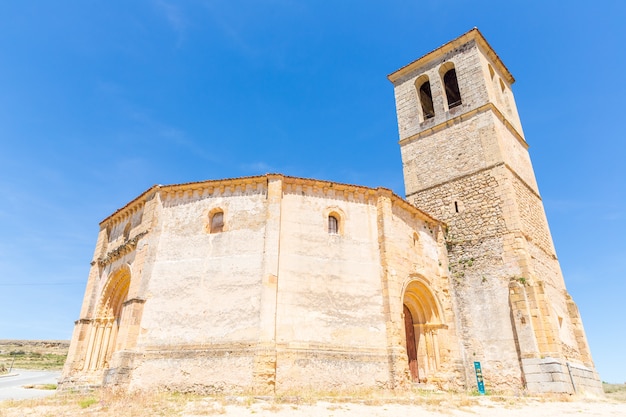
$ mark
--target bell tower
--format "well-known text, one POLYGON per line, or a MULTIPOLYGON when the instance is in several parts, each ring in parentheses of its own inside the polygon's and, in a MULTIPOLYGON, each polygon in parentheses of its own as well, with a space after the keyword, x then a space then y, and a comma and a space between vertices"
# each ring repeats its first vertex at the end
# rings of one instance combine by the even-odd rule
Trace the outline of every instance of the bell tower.
POLYGON ((467 381, 473 381, 473 363, 481 362, 486 384, 496 390, 527 389, 532 392, 553 392, 602 391, 601 383, 594 368, 578 309, 566 290, 545 214, 511 87, 515 79, 477 28, 468 32, 389 75, 389 79, 394 85, 406 197, 410 202, 448 224, 449 277, 455 302, 455 311, 467 381))

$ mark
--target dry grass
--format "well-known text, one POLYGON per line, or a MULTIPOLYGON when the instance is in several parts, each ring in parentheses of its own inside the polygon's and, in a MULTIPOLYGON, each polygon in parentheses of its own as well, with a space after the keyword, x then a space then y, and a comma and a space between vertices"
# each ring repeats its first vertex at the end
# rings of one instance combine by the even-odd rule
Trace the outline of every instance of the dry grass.
POLYGON ((7 372, 10 368, 49 370, 59 370, 63 367, 67 354, 69 342, 65 341, 31 341, 9 340, 0 340, 0 373, 7 372))
POLYGON ((603 387, 606 397, 613 400, 620 402, 626 402, 626 384, 615 384, 603 383, 603 387))
POLYGON ((101 416, 134 416, 138 417, 175 415, 184 408, 190 398, 181 395, 152 393, 128 393, 118 390, 103 389, 89 393, 58 393, 53 396, 39 399, 16 401, 7 401, 0 403, 0 416, 4 417, 21 416, 71 416, 78 415, 101 416))
MULTIPOLYGON (((195 417, 221 415, 226 413, 226 407, 230 404, 248 408, 255 403, 254 397, 238 397, 200 396, 193 394, 185 394, 170 392, 135 392, 131 393, 118 389, 99 389, 87 393, 75 392, 59 392, 52 396, 37 399, 16 401, 12 400, 0 402, 0 417, 33 417, 37 416, 64 417, 85 415, 99 417, 121 417, 183 416, 195 417)), ((283 406, 272 401, 262 406, 264 410, 275 411, 281 410, 283 406)))
MULTIPOLYGON (((473 414, 477 405, 484 408, 507 409, 519 408, 531 404, 550 402, 558 403, 574 401, 577 397, 569 396, 553 396, 529 397, 493 394, 486 396, 478 396, 471 393, 456 393, 415 390, 399 394, 387 391, 368 390, 339 392, 312 392, 285 393, 280 396, 255 396, 251 394, 236 396, 204 396, 166 392, 141 392, 129 393, 123 390, 101 389, 86 393, 74 392, 59 392, 49 397, 30 400, 0 402, 0 417, 63 417, 68 416, 124 417, 180 416, 197 417, 230 414, 237 408, 242 415, 262 415, 275 414, 284 415, 307 407, 322 406, 329 414, 347 412, 356 405, 384 409, 398 405, 413 406, 438 414, 451 414, 455 409, 473 414)), ((626 402, 626 385, 606 384, 608 398, 626 402)))
POLYGON ((481 397, 468 393, 457 393, 414 389, 410 391, 398 392, 366 388, 358 390, 328 391, 311 390, 295 392, 286 392, 276 397, 276 401, 283 404, 312 405, 321 401, 330 403, 329 410, 341 409, 341 404, 353 403, 376 407, 383 406, 389 404, 418 405, 434 411, 438 411, 467 408, 478 405, 481 397))
POLYGON ((478 403, 477 398, 466 394, 415 392, 402 396, 388 392, 382 392, 370 390, 337 393, 321 392, 298 393, 298 395, 286 395, 278 397, 258 397, 250 396, 228 397, 212 397, 166 392, 142 392, 128 393, 122 390, 108 389, 100 389, 88 393, 70 392, 60 392, 53 396, 30 400, 0 402, 0 417, 79 416, 84 415, 100 417, 126 416, 133 417, 170 416, 208 416, 226 414, 228 406, 235 406, 247 409, 249 414, 298 410, 301 405, 307 406, 319 403, 329 403, 326 407, 329 411, 347 409, 350 403, 376 407, 388 404, 417 404, 427 408, 439 411, 471 406, 478 403))
POLYGON ((265 410, 273 412, 277 412, 281 410, 282 410, 283 407, 275 402, 270 402, 272 403, 267 404, 262 407, 263 410, 265 410))
POLYGON ((28 385, 23 385, 22 387, 26 389, 49 390, 56 390, 58 385, 54 384, 30 384, 28 385))

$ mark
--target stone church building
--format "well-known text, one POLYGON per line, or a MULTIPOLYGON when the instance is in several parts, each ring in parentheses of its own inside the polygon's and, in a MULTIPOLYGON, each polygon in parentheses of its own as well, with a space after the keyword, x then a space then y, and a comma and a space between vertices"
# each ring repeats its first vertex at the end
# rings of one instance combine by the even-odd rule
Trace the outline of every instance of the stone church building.
POLYGON ((277 393, 296 390, 403 389, 416 382, 446 389, 469 390, 476 389, 475 362, 481 363, 486 388, 497 391, 562 392, 601 392, 601 384, 593 364, 578 309, 566 290, 513 96, 513 76, 476 28, 387 76, 394 86, 406 196, 401 198, 389 190, 274 174, 152 187, 101 222, 84 298, 60 386, 117 385, 133 389, 166 388, 180 391, 277 393))

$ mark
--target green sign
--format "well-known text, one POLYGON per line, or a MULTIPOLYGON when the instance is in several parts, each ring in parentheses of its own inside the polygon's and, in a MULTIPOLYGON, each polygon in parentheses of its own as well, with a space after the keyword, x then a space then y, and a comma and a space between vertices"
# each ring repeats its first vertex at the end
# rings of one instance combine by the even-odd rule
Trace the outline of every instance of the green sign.
POLYGON ((485 395, 484 382, 481 367, 480 362, 474 362, 474 366, 476 375, 478 390, 478 391, 481 395, 485 395))

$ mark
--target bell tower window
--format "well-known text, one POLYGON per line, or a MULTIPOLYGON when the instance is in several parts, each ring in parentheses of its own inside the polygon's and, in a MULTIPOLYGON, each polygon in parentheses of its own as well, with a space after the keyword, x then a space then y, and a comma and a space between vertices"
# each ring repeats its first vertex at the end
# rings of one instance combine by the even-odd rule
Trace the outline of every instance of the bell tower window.
POLYGON ((430 84, 429 80, 427 76, 423 76, 417 79, 416 85, 419 99, 421 106, 423 119, 424 121, 434 117, 435 115, 431 90, 430 84))
POLYGON ((462 104, 460 90, 459 90, 457 78, 455 68, 453 67, 446 71, 443 77, 443 80, 445 88, 445 92, 449 109, 453 108, 462 104))

